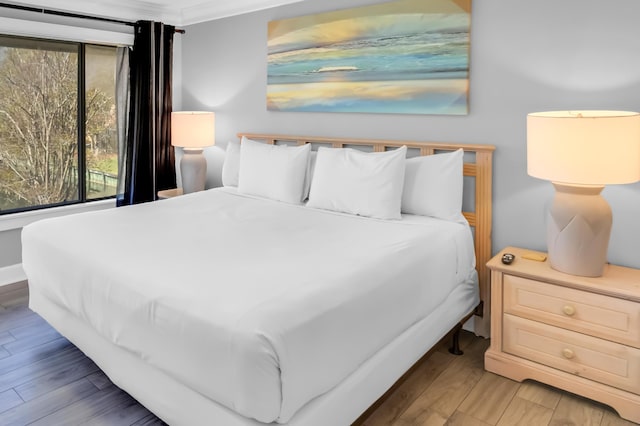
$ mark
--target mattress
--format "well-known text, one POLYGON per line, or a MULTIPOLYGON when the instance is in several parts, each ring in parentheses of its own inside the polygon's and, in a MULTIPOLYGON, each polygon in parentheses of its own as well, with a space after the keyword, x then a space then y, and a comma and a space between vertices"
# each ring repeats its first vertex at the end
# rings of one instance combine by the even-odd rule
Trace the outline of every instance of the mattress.
POLYGON ((473 249, 469 226, 433 219, 408 217, 400 221, 383 221, 339 214, 239 195, 225 190, 211 190, 159 202, 32 223, 23 230, 23 264, 33 291, 81 321, 107 341, 197 393, 245 417, 264 422, 287 422, 313 399, 327 393, 398 336, 428 316, 461 283, 469 282, 473 274, 473 249))

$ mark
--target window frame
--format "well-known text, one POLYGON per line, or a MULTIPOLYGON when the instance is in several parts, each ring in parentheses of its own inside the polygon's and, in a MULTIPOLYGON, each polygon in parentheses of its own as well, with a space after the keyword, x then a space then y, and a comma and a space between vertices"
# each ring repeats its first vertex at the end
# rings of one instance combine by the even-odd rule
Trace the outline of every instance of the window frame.
MULTIPOLYGON (((77 187, 78 194, 77 199, 49 204, 42 204, 10 209, 0 210, 0 219, 7 216, 41 210, 92 203, 113 199, 114 205, 117 194, 101 197, 89 197, 87 193, 88 186, 86 144, 86 75, 86 46, 118 47, 112 43, 98 43, 47 38, 8 34, 4 31, 0 34, 1 38, 12 38, 18 40, 22 40, 74 46, 77 57, 77 80, 76 84, 77 96, 77 111, 76 115, 77 125, 76 133, 77 155, 77 174, 78 178, 77 187)), ((0 18, 0 26, 5 18, 0 18)))

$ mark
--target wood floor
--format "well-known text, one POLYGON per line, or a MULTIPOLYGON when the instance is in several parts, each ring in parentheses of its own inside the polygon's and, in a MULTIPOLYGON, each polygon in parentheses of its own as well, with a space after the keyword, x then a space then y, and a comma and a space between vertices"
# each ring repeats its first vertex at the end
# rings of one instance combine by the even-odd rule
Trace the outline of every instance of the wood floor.
POLYGON ((533 426, 543 425, 560 426, 623 426, 636 424, 622 419, 610 407, 531 381, 519 383, 484 370, 483 355, 489 345, 489 341, 464 332, 461 336, 461 347, 465 353, 458 357, 447 352, 448 342, 443 342, 430 357, 417 366, 416 370, 401 384, 363 424, 369 426, 447 425, 452 426, 485 426, 489 425, 508 426, 514 425, 533 426))
POLYGON ((0 296, 0 425, 33 425, 44 426, 63 425, 67 426, 84 425, 166 425, 130 396, 115 386, 91 360, 54 330, 40 317, 28 309, 26 291, 15 291, 12 297, 0 296))
MULTIPOLYGON (((0 426, 15 425, 163 425, 165 424, 127 394, 112 384, 99 368, 37 315, 28 309, 26 292, 17 290, 9 297, 5 294, 0 296, 0 426)), ((449 425, 477 426, 482 425, 559 425, 594 426, 634 425, 623 420, 610 408, 591 401, 532 382, 518 383, 483 370, 483 354, 488 346, 488 341, 464 332, 460 343, 466 355, 459 357, 449 354, 444 345, 439 346, 362 424, 369 426, 449 425)))

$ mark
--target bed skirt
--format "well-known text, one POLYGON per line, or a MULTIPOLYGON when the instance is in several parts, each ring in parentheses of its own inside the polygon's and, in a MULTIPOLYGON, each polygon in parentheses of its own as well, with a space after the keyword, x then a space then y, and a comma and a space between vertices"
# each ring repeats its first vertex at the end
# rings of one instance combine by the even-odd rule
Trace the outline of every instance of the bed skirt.
MULTIPOLYGON (((96 363, 113 382, 170 425, 175 426, 202 424, 233 426, 259 426, 265 423, 244 417, 207 398, 145 362, 133 354, 111 343, 70 313, 36 291, 31 291, 29 306, 96 363)), ((286 425, 307 426, 348 425, 354 421, 381 396, 415 363, 467 315, 472 312, 478 303, 476 280, 458 285, 442 303, 428 316, 407 330, 369 359, 332 390, 314 399, 296 413, 286 425)))

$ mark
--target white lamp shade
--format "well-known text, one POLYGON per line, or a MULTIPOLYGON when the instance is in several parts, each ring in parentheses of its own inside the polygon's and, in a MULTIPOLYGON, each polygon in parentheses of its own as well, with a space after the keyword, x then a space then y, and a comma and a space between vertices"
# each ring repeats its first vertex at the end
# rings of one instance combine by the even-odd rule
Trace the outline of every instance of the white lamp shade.
POLYGON ((528 114, 527 119, 527 147, 528 175, 560 183, 586 185, 624 184, 640 181, 640 113, 621 111, 553 111, 528 114))
POLYGON ((213 112, 197 111, 184 111, 182 112, 172 112, 171 131, 171 144, 175 146, 194 149, 207 147, 215 144, 215 115, 213 112))

